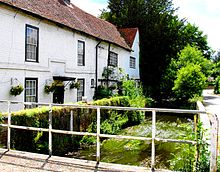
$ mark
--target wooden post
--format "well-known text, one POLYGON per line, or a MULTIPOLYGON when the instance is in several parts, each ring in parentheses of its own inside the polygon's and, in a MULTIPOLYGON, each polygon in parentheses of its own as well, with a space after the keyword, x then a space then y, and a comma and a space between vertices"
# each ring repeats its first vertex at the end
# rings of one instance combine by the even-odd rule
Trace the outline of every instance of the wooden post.
POLYGON ((49 155, 51 158, 52 154, 52 104, 50 104, 49 107, 49 155))
POLYGON ((211 147, 210 164, 210 172, 216 172, 217 170, 217 165, 218 149, 218 139, 219 123, 218 118, 216 114, 211 114, 211 135, 210 133, 211 137, 211 147))
POLYGON ((155 143, 156 129, 156 112, 154 109, 152 112, 152 144, 151 159, 151 170, 154 171, 155 165, 155 143))
POLYGON ((100 108, 97 108, 97 151, 96 154, 97 152, 96 158, 98 164, 100 161, 100 108))
POLYGON ((70 131, 73 131, 73 110, 71 110, 70 115, 70 131))
POLYGON ((11 127, 10 129, 11 121, 11 113, 10 106, 11 104, 9 100, 8 103, 8 119, 7 134, 7 148, 9 151, 11 147, 10 143, 11 137, 11 127))

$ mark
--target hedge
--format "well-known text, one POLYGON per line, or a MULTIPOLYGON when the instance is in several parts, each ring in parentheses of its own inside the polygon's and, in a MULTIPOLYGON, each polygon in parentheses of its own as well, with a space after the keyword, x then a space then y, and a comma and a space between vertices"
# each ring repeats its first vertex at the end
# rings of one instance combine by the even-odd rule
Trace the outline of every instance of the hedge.
MULTIPOLYGON (((53 107, 52 112, 53 110, 52 127, 53 129, 66 130, 70 130, 70 113, 72 109, 74 116, 73 127, 74 125, 74 131, 83 131, 96 132, 96 110, 92 109, 80 109, 68 107, 53 107)), ((48 133, 46 132, 29 131, 14 129, 12 129, 11 142, 12 149, 34 152, 48 154, 48 133)), ((132 125, 139 124, 144 118, 144 113, 136 112, 121 111, 109 110, 101 110, 101 133, 107 133, 112 134, 116 133, 121 129, 132 125)), ((17 125, 33 127, 44 128, 48 128, 48 121, 49 107, 38 107, 40 108, 28 109, 23 110, 16 112, 12 112, 12 125, 17 125)), ((53 155, 64 155, 78 148, 80 141, 83 138, 80 136, 75 136, 60 134, 53 134, 52 140, 53 146, 53 155)), ((120 106, 129 107, 133 102, 127 97, 113 97, 113 98, 94 101, 89 103, 90 105, 107 106, 120 106)), ((2 118, 2 114, 0 114, 0 119, 2 118)), ((142 103, 145 105, 145 102, 142 103)))

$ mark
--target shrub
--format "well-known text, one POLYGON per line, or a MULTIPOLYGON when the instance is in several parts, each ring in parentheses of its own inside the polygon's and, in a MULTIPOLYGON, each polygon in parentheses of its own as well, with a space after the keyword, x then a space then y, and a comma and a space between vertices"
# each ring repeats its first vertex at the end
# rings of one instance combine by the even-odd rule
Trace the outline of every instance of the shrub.
POLYGON ((174 83, 173 91, 175 92, 176 97, 182 100, 187 100, 192 99, 192 98, 201 96, 202 92, 206 85, 206 80, 207 80, 205 76, 201 71, 201 67, 198 65, 190 65, 190 64, 180 69, 177 74, 177 78, 174 83))
MULTIPOLYGON (((145 116, 146 115, 142 112, 130 111, 104 110, 105 109, 101 110, 101 133, 108 134, 114 134, 118 133, 121 129, 131 126, 139 124, 144 120, 145 116)), ((144 107, 146 103, 145 104, 146 99, 139 99, 133 100, 127 96, 123 96, 119 97, 114 97, 107 99, 103 99, 95 101, 91 104, 101 106, 112 106, 131 107, 144 107)), ((96 132, 96 111, 94 111, 93 115, 91 114, 93 117, 93 121, 90 126, 89 126, 87 131, 90 132, 96 132)), ((95 138, 84 136, 81 142, 81 143, 86 144, 92 144, 96 142, 95 138)))
MULTIPOLYGON (((68 107, 53 107, 52 124, 52 129, 66 130, 70 130, 70 112, 73 111, 74 117, 74 131, 85 131, 96 132, 96 116, 97 112, 93 109, 80 109, 68 107)), ((123 111, 107 110, 102 109, 101 112, 101 131, 104 133, 117 133, 121 129, 131 125, 138 124, 144 117, 144 113, 123 111)), ((12 149, 22 150, 40 153, 48 153, 48 133, 44 132, 30 131, 12 129, 12 149)), ((48 128, 48 121, 49 107, 38 107, 40 108, 28 109, 23 110, 16 112, 12 112, 12 116, 11 120, 13 125, 17 125, 33 127, 44 128, 48 128)), ((79 144, 82 137, 80 136, 74 136, 57 134, 53 134, 52 140, 53 146, 53 155, 63 155, 74 150, 74 149, 79 147, 79 144)), ((90 103, 91 105, 104 106, 122 106, 126 107, 132 106, 130 98, 126 96, 120 97, 115 97, 108 99, 107 98, 100 100, 95 101, 90 103)), ((93 139, 86 139, 86 141, 92 143, 93 139)), ((0 113, 0 120, 2 119, 2 115, 0 113)))
MULTIPOLYGON (((208 144, 206 140, 204 138, 205 133, 206 135, 206 131, 202 128, 202 124, 203 123, 199 122, 197 128, 197 134, 196 132, 197 138, 196 136, 197 145, 196 150, 194 145, 179 144, 176 149, 178 151, 174 154, 173 155, 172 153, 173 157, 170 161, 170 166, 172 170, 177 171, 195 171, 204 172, 209 171, 209 166, 210 154, 208 150, 208 144), (195 155, 196 151, 197 148, 198 154, 198 160, 196 161, 195 155)), ((189 134, 191 135, 187 135, 187 138, 183 138, 190 140, 195 139, 195 134, 193 133, 189 134)))
POLYGON ((216 94, 220 94, 220 76, 218 76, 215 80, 215 84, 214 93, 216 94))
MULTIPOLYGON (((48 132, 27 131, 23 130, 12 129, 11 139, 11 143, 12 149, 29 151, 33 152, 42 153, 48 153, 48 132)), ((49 107, 39 107, 41 108, 27 109, 16 112, 13 112, 11 117, 12 125, 17 125, 33 127, 44 128, 48 128, 48 119, 49 107)), ((88 117, 85 121, 89 123, 89 124, 84 124, 85 128, 79 124, 79 120, 81 112, 81 109, 72 109, 68 107, 53 107, 53 112, 52 125, 53 129, 70 130, 70 111, 73 110, 74 116, 74 131, 78 131, 83 130, 85 131, 88 126, 91 123, 88 117)), ((79 144, 80 137, 73 137, 69 135, 53 134, 52 140, 53 146, 53 155, 63 155, 69 152, 75 150, 73 149, 78 148, 79 144)), ((83 116, 82 119, 83 121, 83 116)))
POLYGON ((100 99, 107 98, 111 97, 113 95, 112 90, 106 87, 100 85, 100 87, 99 85, 96 91, 95 89, 95 94, 93 98, 96 100, 100 99))

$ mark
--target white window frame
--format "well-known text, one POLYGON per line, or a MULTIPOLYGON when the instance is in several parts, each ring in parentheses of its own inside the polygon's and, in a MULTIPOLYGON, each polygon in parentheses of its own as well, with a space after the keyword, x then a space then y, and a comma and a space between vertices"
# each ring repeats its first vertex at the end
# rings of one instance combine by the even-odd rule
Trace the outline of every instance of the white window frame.
POLYGON ((108 66, 110 66, 117 67, 118 65, 118 54, 114 52, 110 51, 109 53, 109 57, 108 66))
POLYGON ((36 78, 25 78, 25 102, 37 102, 38 96, 38 79, 36 78))
POLYGON ((25 32, 25 61, 30 62, 39 62, 39 56, 38 58, 39 52, 39 28, 29 25, 26 25, 25 32))
POLYGON ((131 56, 130 55, 130 60, 129 64, 130 68, 131 68, 135 69, 136 67, 136 58, 131 56))

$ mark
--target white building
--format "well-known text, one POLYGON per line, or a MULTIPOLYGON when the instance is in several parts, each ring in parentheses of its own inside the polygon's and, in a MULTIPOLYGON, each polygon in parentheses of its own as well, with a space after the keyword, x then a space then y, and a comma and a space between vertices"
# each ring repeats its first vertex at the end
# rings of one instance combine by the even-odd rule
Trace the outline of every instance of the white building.
POLYGON ((95 17, 83 11, 66 0, 0 0, 0 94, 0 100, 4 100, 38 102, 75 102, 81 100, 82 96, 86 96, 90 102, 93 97, 95 89, 100 83, 99 81, 102 77, 103 68, 108 65, 123 68, 130 78, 139 79, 139 34, 137 29, 121 29, 118 31, 116 27, 110 23, 95 17), (53 93, 46 94, 44 90, 45 85, 51 84, 55 80, 60 80, 65 84, 59 87, 59 89, 53 93), (11 86, 22 85, 25 89, 20 95, 14 96, 10 95, 11 86), (70 83, 77 79, 81 84, 80 89, 69 89, 70 83))

